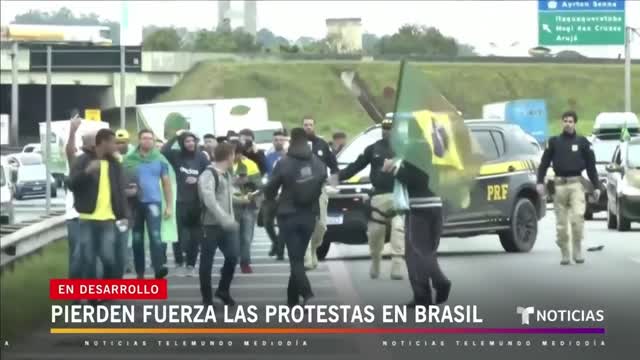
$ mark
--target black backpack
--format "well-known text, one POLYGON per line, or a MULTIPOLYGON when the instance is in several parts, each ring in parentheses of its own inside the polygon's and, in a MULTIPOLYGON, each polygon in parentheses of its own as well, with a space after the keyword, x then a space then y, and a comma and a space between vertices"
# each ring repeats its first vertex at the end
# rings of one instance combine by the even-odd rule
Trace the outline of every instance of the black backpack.
POLYGON ((293 166, 292 197, 295 205, 301 207, 307 207, 311 206, 317 202, 321 194, 324 183, 324 178, 323 174, 318 173, 318 167, 314 166, 313 159, 307 161, 295 160, 293 166))

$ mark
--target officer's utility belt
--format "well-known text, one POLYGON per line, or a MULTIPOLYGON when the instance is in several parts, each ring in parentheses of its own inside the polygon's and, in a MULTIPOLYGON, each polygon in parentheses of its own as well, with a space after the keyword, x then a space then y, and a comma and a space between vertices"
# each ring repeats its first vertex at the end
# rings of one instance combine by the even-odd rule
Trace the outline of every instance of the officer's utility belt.
POLYGON ((398 214, 395 210, 391 209, 386 212, 384 212, 370 205, 368 205, 369 213, 369 221, 370 221, 383 225, 388 225, 390 224, 390 220, 398 214), (374 218, 373 214, 374 212, 378 214, 384 218, 384 220, 381 220, 374 218))
POLYGON ((579 176, 574 176, 572 177, 555 177, 554 182, 558 185, 564 185, 568 184, 581 183, 583 177, 579 176))

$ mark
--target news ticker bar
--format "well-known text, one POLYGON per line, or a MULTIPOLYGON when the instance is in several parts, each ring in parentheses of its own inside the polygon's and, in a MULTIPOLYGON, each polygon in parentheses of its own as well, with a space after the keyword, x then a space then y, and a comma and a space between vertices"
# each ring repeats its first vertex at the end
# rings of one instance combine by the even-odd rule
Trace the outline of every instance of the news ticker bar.
POLYGON ((257 335, 268 335, 325 334, 497 334, 570 334, 605 334, 605 328, 50 328, 50 334, 160 334, 234 334, 257 335))

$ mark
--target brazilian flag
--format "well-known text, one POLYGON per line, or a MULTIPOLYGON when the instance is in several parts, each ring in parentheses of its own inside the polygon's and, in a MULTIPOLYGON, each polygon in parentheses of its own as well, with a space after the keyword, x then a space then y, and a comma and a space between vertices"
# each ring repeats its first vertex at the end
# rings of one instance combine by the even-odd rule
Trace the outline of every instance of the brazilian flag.
POLYGON ((446 99, 419 68, 403 61, 401 65, 398 83, 391 142, 396 157, 415 166, 429 176, 429 187, 450 206, 465 208, 470 204, 470 190, 482 164, 481 157, 473 152, 473 141, 461 115, 446 99))

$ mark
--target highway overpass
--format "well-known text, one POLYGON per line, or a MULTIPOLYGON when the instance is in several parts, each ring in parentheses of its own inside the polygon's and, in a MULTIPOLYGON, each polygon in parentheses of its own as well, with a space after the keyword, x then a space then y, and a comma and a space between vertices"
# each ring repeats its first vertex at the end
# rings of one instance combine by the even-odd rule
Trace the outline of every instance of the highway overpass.
MULTIPOLYGON (((120 107, 120 47, 104 47, 54 46, 52 56, 52 116, 54 120, 65 119, 72 109, 100 108, 110 121, 118 121, 119 113, 116 109, 120 107)), ((144 52, 138 47, 128 47, 126 51, 125 106, 131 107, 137 104, 150 102, 155 96, 168 89, 178 82, 182 75, 198 62, 205 60, 212 60, 228 58, 226 54, 171 52, 144 52)), ((41 46, 19 47, 17 59, 19 94, 19 131, 22 142, 34 141, 38 134, 37 123, 45 120, 45 99, 47 79, 46 68, 46 49, 41 46)), ((12 49, 3 47, 0 53, 0 113, 11 113, 12 49)))

